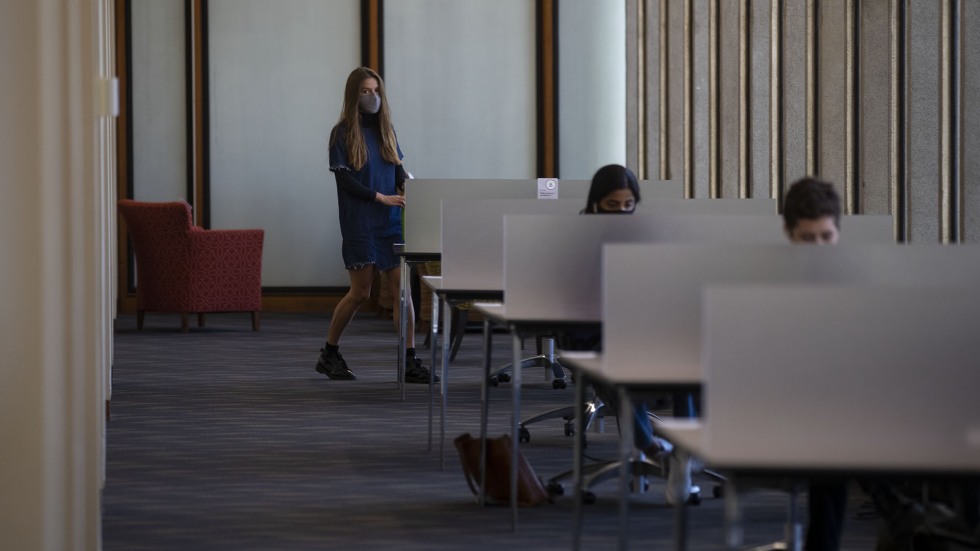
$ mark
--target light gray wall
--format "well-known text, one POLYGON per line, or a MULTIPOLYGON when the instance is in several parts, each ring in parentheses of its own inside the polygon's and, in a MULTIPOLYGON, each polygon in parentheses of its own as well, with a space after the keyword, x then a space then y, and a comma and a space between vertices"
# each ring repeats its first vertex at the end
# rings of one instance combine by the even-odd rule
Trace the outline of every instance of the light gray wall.
POLYGON ((355 0, 291 0, 283 3, 264 0, 213 0, 209 1, 210 161, 211 227, 216 228, 265 228, 262 286, 343 286, 350 283, 341 259, 336 190, 333 175, 329 172, 327 148, 330 130, 339 118, 347 74, 360 63, 360 3, 355 0))
MULTIPOLYGON (((346 286, 349 282, 341 260, 335 184, 327 165, 327 136, 339 117, 345 78, 361 61, 361 14, 358 0, 213 0, 208 3, 208 60, 210 135, 210 223, 213 228, 259 227, 266 230, 262 285, 280 287, 346 286)), ((537 174, 535 42, 537 38, 535 4, 524 0, 404 0, 384 3, 384 78, 407 168, 418 178, 527 179, 537 174)), ((561 174, 588 179, 601 164, 625 161, 625 109, 624 0, 599 3, 578 0, 562 3, 559 10, 559 135, 561 174)), ((135 198, 146 200, 172 200, 187 197, 187 128, 184 3, 178 0, 134 0, 132 36, 135 198)))
POLYGON ((523 0, 404 0, 384 4, 384 76, 396 131, 404 154, 406 167, 416 178, 488 178, 517 179, 532 178, 536 175, 535 28, 534 3, 523 0))
POLYGON ((186 88, 184 32, 184 2, 180 0, 133 0, 131 4, 132 38, 131 58, 132 76, 132 140, 133 198, 146 201, 173 201, 187 198, 187 161, 186 88))
POLYGON ((626 164, 625 133, 626 101, 626 58, 624 46, 625 26, 625 0, 563 0, 558 6, 559 66, 558 99, 559 141, 559 175, 565 179, 591 179, 597 168, 610 163, 626 164))

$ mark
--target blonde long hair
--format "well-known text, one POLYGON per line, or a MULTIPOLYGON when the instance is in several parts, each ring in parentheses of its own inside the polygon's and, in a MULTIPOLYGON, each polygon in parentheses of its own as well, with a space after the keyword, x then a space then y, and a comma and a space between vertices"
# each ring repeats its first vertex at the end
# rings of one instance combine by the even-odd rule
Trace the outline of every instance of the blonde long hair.
MULTIPOLYGON (((369 78, 377 79, 381 104, 378 114, 381 156, 385 161, 397 165, 401 164, 398 154, 397 145, 390 114, 383 81, 378 73, 368 67, 359 67, 351 72, 347 79, 341 116, 338 125, 342 127, 345 134, 345 138, 348 160, 352 167, 356 170, 362 169, 368 159, 368 149, 359 122, 360 117, 359 106, 360 89, 363 81, 369 78)), ((336 131, 331 137, 331 147, 338 137, 336 131)))

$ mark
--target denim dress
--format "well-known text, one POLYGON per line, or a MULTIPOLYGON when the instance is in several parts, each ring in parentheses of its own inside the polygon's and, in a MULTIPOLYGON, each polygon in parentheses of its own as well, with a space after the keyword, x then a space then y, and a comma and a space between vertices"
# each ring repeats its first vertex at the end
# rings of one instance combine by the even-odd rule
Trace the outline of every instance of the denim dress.
MULTIPOLYGON (((346 269, 356 269, 373 263, 379 270, 386 271, 398 266, 399 260, 393 250, 394 243, 402 243, 402 208, 387 206, 373 200, 364 200, 354 196, 338 186, 338 200, 339 218, 342 237, 342 254, 346 269)), ((396 165, 383 159, 380 150, 380 140, 375 117, 361 115, 361 129, 368 151, 368 161, 357 171, 348 163, 345 128, 339 125, 332 130, 336 138, 329 149, 329 167, 331 171, 348 170, 355 180, 373 192, 389 195, 396 195, 396 165)), ((402 152, 396 144, 399 159, 403 158, 402 152)))

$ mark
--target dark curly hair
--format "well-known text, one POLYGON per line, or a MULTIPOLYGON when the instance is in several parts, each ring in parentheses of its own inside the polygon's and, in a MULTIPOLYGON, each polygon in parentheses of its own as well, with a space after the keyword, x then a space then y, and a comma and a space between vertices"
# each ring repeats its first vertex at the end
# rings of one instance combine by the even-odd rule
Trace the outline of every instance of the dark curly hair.
POLYGON ((835 226, 839 228, 839 223, 841 212, 841 200, 832 183, 813 177, 805 177, 794 182, 785 195, 783 212, 784 226, 789 231, 793 231, 800 220, 818 219, 827 216, 833 217, 835 226))

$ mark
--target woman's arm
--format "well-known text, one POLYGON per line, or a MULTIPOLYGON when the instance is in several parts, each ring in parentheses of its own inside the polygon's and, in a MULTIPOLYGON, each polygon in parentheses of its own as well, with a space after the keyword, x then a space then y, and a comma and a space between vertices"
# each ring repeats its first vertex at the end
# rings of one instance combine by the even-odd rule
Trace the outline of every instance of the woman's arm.
POLYGON ((338 187, 345 191, 355 198, 365 201, 376 201, 389 206, 397 206, 404 207, 404 197, 396 195, 389 196, 378 193, 363 185, 351 175, 349 171, 345 170, 335 170, 335 176, 338 187))
POLYGON ((365 201, 372 201, 376 200, 376 193, 366 186, 362 184, 352 176, 350 172, 346 170, 335 170, 335 176, 338 187, 358 199, 365 201))

